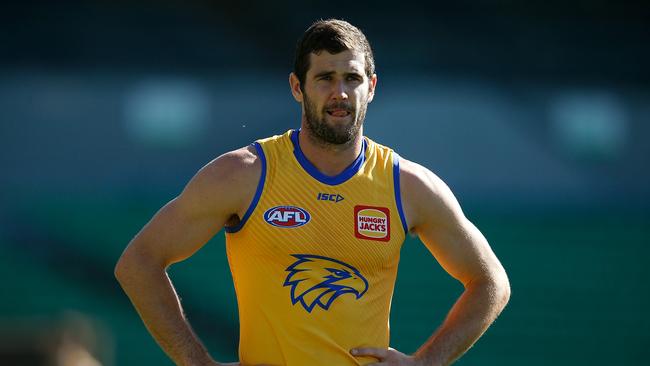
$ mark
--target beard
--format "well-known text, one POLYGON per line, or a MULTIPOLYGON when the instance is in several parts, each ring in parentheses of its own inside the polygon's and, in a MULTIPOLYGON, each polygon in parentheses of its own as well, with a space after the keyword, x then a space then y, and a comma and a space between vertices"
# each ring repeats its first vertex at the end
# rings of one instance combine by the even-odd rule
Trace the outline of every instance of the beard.
POLYGON ((361 103, 358 113, 356 113, 351 105, 345 102, 336 102, 325 105, 321 111, 320 116, 317 110, 317 107, 304 93, 304 98, 305 120, 307 128, 312 136, 324 144, 335 145, 343 145, 353 141, 358 134, 365 119, 368 101, 361 103), (328 124, 326 120, 327 114, 326 109, 344 109, 350 113, 350 122, 333 124, 328 124))

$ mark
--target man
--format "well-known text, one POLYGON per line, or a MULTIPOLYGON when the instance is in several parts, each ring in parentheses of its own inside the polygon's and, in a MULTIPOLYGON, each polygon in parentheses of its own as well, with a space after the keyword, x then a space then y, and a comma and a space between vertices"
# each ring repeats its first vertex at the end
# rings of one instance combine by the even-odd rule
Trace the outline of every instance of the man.
POLYGON ((299 41, 290 82, 292 94, 302 107, 301 129, 258 141, 250 146, 224 154, 202 168, 179 195, 160 210, 131 242, 116 265, 116 275, 150 332, 164 350, 178 365, 219 365, 209 355, 186 320, 165 268, 189 257, 225 226, 227 251, 239 305, 241 337, 239 354, 241 365, 448 365, 462 355, 483 333, 506 305, 510 292, 507 275, 483 236, 464 216, 449 188, 428 169, 397 156, 393 151, 362 136, 367 105, 372 101, 377 83, 372 52, 363 32, 340 19, 314 22, 299 41), (415 232, 449 274, 463 283, 465 290, 441 326, 415 354, 409 356, 388 347, 388 317, 401 245, 408 231, 415 232))

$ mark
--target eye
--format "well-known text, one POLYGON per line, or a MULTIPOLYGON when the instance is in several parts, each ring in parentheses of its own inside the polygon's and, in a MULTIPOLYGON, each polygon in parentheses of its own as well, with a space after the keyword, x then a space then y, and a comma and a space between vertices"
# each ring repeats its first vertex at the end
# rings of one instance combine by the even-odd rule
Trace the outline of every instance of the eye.
POLYGON ((347 80, 350 81, 355 81, 359 82, 363 79, 359 76, 355 75, 351 75, 347 77, 347 80))
POLYGON ((343 278, 348 277, 351 275, 347 272, 342 270, 331 268, 327 268, 327 270, 331 272, 334 275, 340 278, 343 278))
POLYGON ((323 76, 318 79, 320 80, 328 81, 332 80, 332 76, 328 75, 324 76, 323 76))

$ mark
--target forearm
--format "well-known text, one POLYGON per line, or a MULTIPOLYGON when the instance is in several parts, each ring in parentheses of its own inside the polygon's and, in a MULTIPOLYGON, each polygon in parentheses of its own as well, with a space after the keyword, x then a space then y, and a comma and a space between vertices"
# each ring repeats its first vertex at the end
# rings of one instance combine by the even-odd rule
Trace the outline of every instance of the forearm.
POLYGON ((136 309, 148 330, 160 346, 177 365, 209 365, 214 363, 207 351, 191 328, 184 315, 179 299, 171 282, 164 269, 139 259, 136 264, 129 264, 127 260, 121 260, 116 269, 116 277, 136 309))
POLYGON ((467 285, 465 291, 454 305, 442 325, 414 355, 419 360, 421 365, 444 366, 449 365, 465 353, 487 329, 503 309, 508 301, 510 293, 508 282, 505 278, 499 281, 492 280, 478 281, 467 285))

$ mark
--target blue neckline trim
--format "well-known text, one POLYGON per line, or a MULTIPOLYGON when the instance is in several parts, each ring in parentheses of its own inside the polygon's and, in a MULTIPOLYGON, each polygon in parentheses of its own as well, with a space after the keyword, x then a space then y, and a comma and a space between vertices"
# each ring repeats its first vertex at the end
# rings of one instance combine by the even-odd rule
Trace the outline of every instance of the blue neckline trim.
POLYGON ((399 160, 400 158, 397 153, 393 152, 393 175, 395 195, 396 204, 401 222, 403 228, 406 235, 408 233, 408 229, 405 217, 403 210, 401 197, 400 178, 399 160))
POLYGON ((228 233, 235 233, 241 230, 248 219, 254 210, 258 203, 262 193, 265 181, 266 173, 266 158, 263 150, 261 146, 258 142, 254 142, 253 145, 258 153, 258 157, 261 159, 262 169, 261 175, 257 187, 254 197, 251 202, 244 216, 237 225, 233 226, 227 226, 223 229, 228 233))
POLYGON ((322 173, 308 160, 302 151, 299 144, 299 137, 300 130, 291 130, 291 138, 294 148, 294 155, 299 163, 306 172, 315 179, 322 183, 332 186, 342 184, 354 176, 358 172, 365 161, 366 141, 364 137, 362 144, 362 149, 358 157, 342 172, 335 176, 329 176, 322 173))

